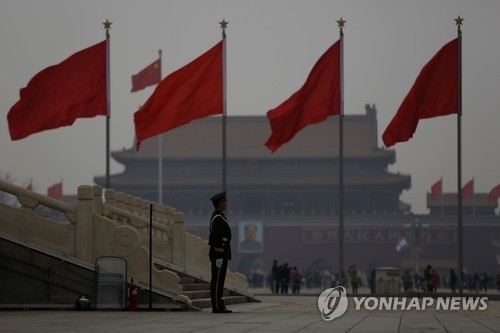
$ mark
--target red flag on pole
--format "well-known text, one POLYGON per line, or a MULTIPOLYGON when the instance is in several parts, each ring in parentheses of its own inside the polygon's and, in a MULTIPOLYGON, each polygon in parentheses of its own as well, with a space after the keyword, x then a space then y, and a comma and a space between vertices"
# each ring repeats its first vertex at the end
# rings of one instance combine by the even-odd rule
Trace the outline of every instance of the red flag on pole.
POLYGON ((131 92, 135 92, 143 89, 149 86, 158 84, 161 80, 161 75, 160 58, 149 65, 138 73, 132 76, 132 87, 131 92))
POLYGON ((472 179, 463 186, 461 190, 462 198, 466 198, 474 195, 474 179, 472 179))
POLYGON ((498 184, 491 190, 488 196, 488 203, 492 203, 496 201, 500 196, 500 184, 498 184))
POLYGON ((188 64, 174 72, 162 80, 153 93, 146 102, 134 115, 135 128, 137 140, 137 149, 139 149, 140 142, 148 138, 186 124, 194 120, 223 112, 222 98, 223 94, 223 84, 222 41, 188 64))
POLYGON ((49 187, 47 193, 48 191, 48 196, 55 199, 60 199, 62 196, 62 179, 61 182, 55 184, 49 187))
POLYGON ((35 133, 64 126, 71 126, 77 118, 87 118, 107 114, 106 103, 106 42, 104 41, 85 49, 79 51, 57 65, 51 66, 41 71, 32 78, 26 87, 20 90, 20 99, 10 110, 7 116, 12 140, 18 140, 35 133))
POLYGON ((442 193, 442 177, 440 180, 435 183, 431 186, 431 192, 432 200, 435 201, 441 197, 442 193))
POLYGON ((279 147, 292 139, 297 133, 308 125, 324 121, 329 115, 340 115, 340 87, 341 83, 340 72, 340 41, 336 41, 319 59, 311 71, 304 85, 287 100, 276 108, 266 113, 269 120, 272 131, 271 135, 265 144, 272 152, 276 151, 279 147))
POLYGON ((445 45, 422 69, 410 91, 402 103, 396 114, 384 132, 382 138, 386 147, 390 147, 396 143, 407 141, 411 138, 416 130, 419 120, 429 118, 451 114, 458 112, 458 37, 445 45))
POLYGON ((32 191, 33 189, 32 183, 32 179, 31 179, 29 184, 27 185, 26 189, 32 191))

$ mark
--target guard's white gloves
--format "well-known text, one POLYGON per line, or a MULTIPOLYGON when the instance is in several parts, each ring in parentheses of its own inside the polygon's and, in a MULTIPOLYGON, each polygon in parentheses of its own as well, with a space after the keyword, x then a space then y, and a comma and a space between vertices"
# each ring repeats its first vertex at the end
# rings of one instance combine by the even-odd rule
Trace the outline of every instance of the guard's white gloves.
POLYGON ((223 259, 221 258, 217 259, 216 260, 216 267, 221 268, 223 261, 223 259))

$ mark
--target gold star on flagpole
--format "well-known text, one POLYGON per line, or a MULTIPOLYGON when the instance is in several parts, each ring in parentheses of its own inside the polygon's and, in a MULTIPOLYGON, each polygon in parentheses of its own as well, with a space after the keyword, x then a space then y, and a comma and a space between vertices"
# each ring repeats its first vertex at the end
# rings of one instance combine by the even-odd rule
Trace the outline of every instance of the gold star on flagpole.
POLYGON ((463 23, 464 19, 465 18, 463 18, 459 15, 458 17, 454 19, 458 28, 458 30, 461 30, 461 27, 463 23))
POLYGON ((342 17, 340 19, 336 21, 338 24, 338 26, 340 30, 340 32, 344 32, 343 31, 344 26, 346 22, 342 17))
POLYGON ((219 22, 221 30, 222 28, 223 36, 225 36, 225 29, 226 29, 229 22, 225 21, 225 19, 224 19, 220 22, 219 22))
POLYGON ((105 31, 106 29, 106 36, 109 37, 109 29, 111 29, 112 22, 111 22, 107 19, 106 21, 102 23, 104 26, 105 31))

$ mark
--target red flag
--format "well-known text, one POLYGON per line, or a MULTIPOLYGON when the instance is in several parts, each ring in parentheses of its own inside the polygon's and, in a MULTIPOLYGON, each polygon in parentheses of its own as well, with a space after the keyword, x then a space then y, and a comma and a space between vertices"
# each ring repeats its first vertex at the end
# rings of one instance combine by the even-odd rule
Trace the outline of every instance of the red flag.
POLYGON ((474 179, 473 179, 468 182, 462 187, 461 192, 462 198, 466 198, 474 195, 474 179))
POLYGON ((317 62, 311 71, 304 85, 287 100, 275 109, 270 110, 267 114, 272 131, 271 135, 265 144, 272 152, 276 151, 280 146, 286 143, 294 137, 297 133, 308 125, 324 121, 328 116, 340 114, 340 41, 336 41, 321 57, 317 62))
POLYGON ((32 191, 33 189, 32 183, 32 179, 31 179, 29 184, 27 185, 26 189, 32 191))
POLYGON ((137 140, 137 149, 139 149, 140 142, 148 138, 186 124, 194 120, 223 112, 222 98, 223 94, 222 40, 209 50, 188 64, 174 72, 162 80, 153 93, 142 107, 134 115, 135 128, 137 140))
POLYGON ((389 147, 398 142, 408 141, 413 135, 417 128, 418 120, 457 113, 458 107, 458 39, 454 39, 443 47, 423 68, 417 78, 413 86, 401 105, 396 114, 384 132, 382 138, 386 147, 389 147))
POLYGON ((62 196, 62 181, 59 183, 57 183, 53 185, 48 188, 48 196, 55 199, 60 199, 62 196))
POLYGON ((488 196, 488 203, 492 203, 496 201, 500 196, 500 184, 498 184, 491 190, 488 196))
POLYGON ((431 190, 432 200, 435 201, 442 196, 442 177, 440 180, 435 183, 431 186, 431 190))
POLYGON ((158 59, 135 75, 132 76, 132 87, 131 92, 135 92, 143 89, 149 86, 157 84, 161 81, 161 74, 160 59, 158 59))
POLYGON ((42 131, 72 125, 77 118, 86 118, 107 114, 106 103, 106 42, 105 41, 79 51, 57 65, 51 66, 41 71, 32 78, 26 87, 20 90, 20 99, 10 110, 7 117, 12 140, 18 140, 42 131))

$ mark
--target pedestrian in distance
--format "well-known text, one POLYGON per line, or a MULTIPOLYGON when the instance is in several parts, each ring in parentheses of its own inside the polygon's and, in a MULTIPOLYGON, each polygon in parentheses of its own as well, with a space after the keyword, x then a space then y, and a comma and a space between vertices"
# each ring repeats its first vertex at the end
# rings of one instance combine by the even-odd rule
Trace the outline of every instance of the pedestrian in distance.
POLYGON ((439 281, 439 277, 436 271, 434 270, 432 270, 431 283, 432 281, 432 292, 436 293, 437 292, 437 288, 439 281))
POLYGON ((352 294, 357 294, 358 288, 358 278, 357 273, 358 273, 356 265, 351 265, 348 269, 349 279, 352 289, 352 294))
POLYGON ((424 292, 432 292, 432 266, 428 264, 424 272, 424 282, 423 286, 424 288, 424 292))
POLYGON ((451 269, 450 272, 450 276, 449 278, 451 291, 452 293, 456 293, 457 276, 453 269, 451 269))
POLYGON ((278 276, 278 269, 279 269, 277 260, 275 260, 274 259, 271 273, 272 273, 271 285, 271 289, 273 294, 277 294, 278 293, 277 288, 279 289, 278 276))
POLYGON ((301 276, 298 270, 297 266, 294 266, 292 270, 291 269, 290 277, 292 285, 292 292, 293 294, 297 294, 300 292, 301 284, 301 276))

